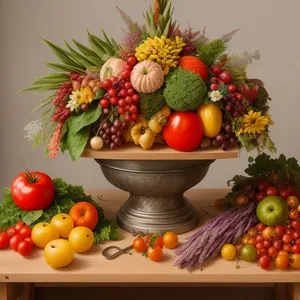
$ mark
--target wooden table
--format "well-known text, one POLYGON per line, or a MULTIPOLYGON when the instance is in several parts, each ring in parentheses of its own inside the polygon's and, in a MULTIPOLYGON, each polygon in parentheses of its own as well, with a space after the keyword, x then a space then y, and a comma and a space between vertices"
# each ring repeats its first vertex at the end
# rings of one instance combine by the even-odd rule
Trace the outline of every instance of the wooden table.
MULTIPOLYGON (((164 257, 162 262, 155 263, 132 251, 133 255, 123 255, 110 262, 101 256, 101 252, 107 245, 114 245, 125 247, 131 244, 133 239, 132 235, 120 229, 121 235, 120 240, 115 242, 105 242, 92 248, 88 253, 77 255, 71 265, 63 269, 57 270, 51 268, 43 261, 43 251, 36 248, 30 257, 24 258, 9 249, 0 251, 0 300, 15 299, 15 294, 23 292, 23 299, 29 299, 34 284, 38 286, 67 286, 76 283, 86 285, 90 284, 123 286, 132 285, 150 285, 157 286, 165 285, 196 286, 214 284, 218 285, 227 284, 241 284, 276 285, 279 299, 290 300, 300 300, 300 272, 292 269, 281 271, 274 269, 264 271, 258 267, 256 263, 240 262, 240 269, 235 268, 236 262, 228 262, 218 258, 205 265, 203 271, 196 269, 191 272, 173 266, 175 258, 172 250, 164 249, 164 257)), ((187 195, 194 205, 200 212, 201 224, 208 220, 207 213, 212 216, 217 214, 213 207, 206 207, 213 205, 215 199, 224 196, 227 190, 223 189, 207 190, 195 190, 188 191, 187 195)), ((101 205, 105 210, 106 216, 111 219, 115 219, 115 212, 126 199, 127 193, 117 190, 109 190, 96 191, 89 191, 97 199, 96 195, 103 195, 103 201, 101 205)), ((185 237, 191 233, 180 235, 179 239, 180 243, 184 242, 185 237)))

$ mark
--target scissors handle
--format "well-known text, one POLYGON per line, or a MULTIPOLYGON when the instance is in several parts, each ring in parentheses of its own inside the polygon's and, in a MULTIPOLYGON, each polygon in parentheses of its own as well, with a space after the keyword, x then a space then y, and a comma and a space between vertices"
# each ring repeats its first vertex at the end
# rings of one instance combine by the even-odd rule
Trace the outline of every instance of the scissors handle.
POLYGON ((123 254, 126 254, 126 250, 127 251, 133 248, 133 246, 131 245, 123 249, 120 249, 122 248, 116 246, 112 246, 105 248, 102 252, 102 254, 106 259, 111 260, 123 254), (112 251, 112 250, 116 250, 117 251, 112 251))

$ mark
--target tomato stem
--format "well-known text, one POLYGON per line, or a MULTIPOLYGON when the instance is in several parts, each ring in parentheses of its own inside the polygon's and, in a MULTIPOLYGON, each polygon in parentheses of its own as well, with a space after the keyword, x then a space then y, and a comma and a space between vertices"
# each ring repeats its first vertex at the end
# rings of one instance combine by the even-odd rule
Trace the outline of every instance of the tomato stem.
POLYGON ((36 176, 36 172, 33 173, 33 176, 30 171, 26 170, 26 177, 29 183, 32 184, 37 183, 40 177, 41 176, 36 176))

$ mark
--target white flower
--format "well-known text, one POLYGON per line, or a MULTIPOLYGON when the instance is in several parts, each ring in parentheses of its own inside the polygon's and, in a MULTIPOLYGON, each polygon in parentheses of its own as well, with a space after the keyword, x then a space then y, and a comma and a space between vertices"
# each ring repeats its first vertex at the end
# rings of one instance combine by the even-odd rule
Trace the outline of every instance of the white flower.
POLYGON ((212 91, 210 97, 212 102, 216 102, 221 100, 223 98, 223 94, 222 96, 221 94, 217 89, 216 91, 212 91))
POLYGON ((24 127, 24 131, 27 131, 27 135, 23 138, 30 140, 28 141, 32 141, 35 135, 40 131, 42 131, 43 127, 42 122, 39 120, 34 120, 29 123, 24 127))
POLYGON ((66 105, 66 108, 68 108, 72 111, 76 110, 80 105, 80 103, 79 105, 76 99, 74 99, 67 102, 69 103, 66 105))
POLYGON ((72 91, 72 93, 69 98, 71 98, 69 99, 77 102, 82 96, 82 92, 78 90, 79 91, 72 91))

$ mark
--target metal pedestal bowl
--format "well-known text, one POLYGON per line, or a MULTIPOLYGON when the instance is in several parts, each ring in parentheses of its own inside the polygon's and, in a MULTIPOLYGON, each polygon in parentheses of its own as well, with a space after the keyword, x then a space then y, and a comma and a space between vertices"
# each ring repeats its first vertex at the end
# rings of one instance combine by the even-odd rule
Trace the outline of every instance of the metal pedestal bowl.
POLYGON ((117 221, 119 226, 125 230, 131 232, 136 232, 140 231, 147 232, 163 233, 170 231, 180 234, 191 230, 197 226, 199 221, 199 214, 191 204, 187 198, 183 196, 183 193, 197 184, 204 178, 208 171, 210 164, 215 160, 174 160, 176 161, 160 160, 151 161, 143 160, 109 160, 95 159, 100 165, 103 173, 107 180, 115 186, 130 193, 128 200, 122 205, 117 214, 117 221))

